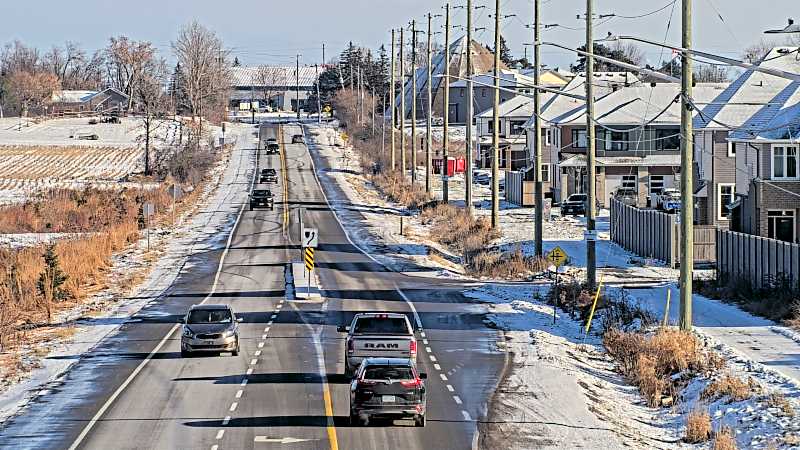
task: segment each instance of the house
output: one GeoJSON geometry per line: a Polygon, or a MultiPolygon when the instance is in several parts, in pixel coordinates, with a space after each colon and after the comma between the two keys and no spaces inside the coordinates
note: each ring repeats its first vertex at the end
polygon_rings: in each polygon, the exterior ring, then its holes
{"type": "MultiPolygon", "coordinates": [[[[557,69],[545,69],[540,71],[540,82],[542,86],[560,89],[567,85],[571,80],[575,78],[576,74],[555,68],[557,69]]],[[[535,69],[520,69],[520,73],[531,78],[535,76],[535,69]]]]}
{"type": "Polygon", "coordinates": [[[300,67],[298,72],[295,66],[257,66],[253,67],[231,67],[231,83],[230,106],[236,110],[240,109],[241,104],[246,103],[248,111],[250,104],[258,102],[258,108],[270,108],[285,111],[297,111],[298,97],[300,109],[305,108],[305,103],[311,91],[315,88],[318,72],[315,67],[300,67]]]}
{"type": "MultiPolygon", "coordinates": [[[[706,207],[705,214],[720,223],[729,223],[732,230],[790,242],[799,242],[800,230],[797,219],[800,212],[800,82],[748,69],[739,77],[694,119],[698,135],[695,144],[695,154],[705,181],[706,207]]],[[[800,75],[800,61],[797,57],[800,47],[778,47],[771,50],[758,65],[800,75]]]]}
{"type": "MultiPolygon", "coordinates": [[[[641,85],[619,88],[597,99],[595,103],[597,176],[595,180],[597,197],[601,206],[608,206],[615,191],[622,188],[635,190],[638,194],[638,206],[645,207],[652,194],[659,193],[663,188],[679,186],[681,165],[680,152],[680,123],[681,117],[680,86],[672,83],[661,84],[641,85]]],[[[587,185],[586,156],[587,140],[585,107],[552,120],[558,129],[561,158],[559,165],[562,196],[585,191],[587,185]]],[[[694,88],[694,100],[697,105],[705,105],[725,91],[726,84],[702,83],[694,88]]]]}
{"type": "MultiPolygon", "coordinates": [[[[473,101],[477,124],[477,118],[488,111],[490,117],[494,102],[494,89],[489,86],[494,86],[494,72],[488,72],[473,76],[473,101]]],[[[519,93],[532,94],[534,83],[533,78],[526,76],[515,70],[500,69],[500,87],[507,90],[500,90],[500,104],[516,97],[515,93],[508,90],[519,93]]],[[[460,124],[465,124],[467,120],[467,80],[459,80],[450,84],[450,117],[451,123],[460,124]]]]}
{"type": "Polygon", "coordinates": [[[129,96],[114,88],[108,88],[101,91],[81,90],[63,90],[52,93],[50,104],[48,106],[48,112],[57,115],[66,115],[73,114],[122,112],[127,111],[129,104],[129,96]]]}

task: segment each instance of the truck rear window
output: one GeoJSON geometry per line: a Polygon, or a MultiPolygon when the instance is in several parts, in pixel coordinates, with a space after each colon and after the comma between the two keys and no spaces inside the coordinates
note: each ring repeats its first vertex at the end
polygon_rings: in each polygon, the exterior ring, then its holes
{"type": "Polygon", "coordinates": [[[355,324],[353,332],[357,334],[393,334],[408,335],[409,331],[406,320],[405,318],[379,318],[369,317],[367,318],[360,318],[355,324]]]}

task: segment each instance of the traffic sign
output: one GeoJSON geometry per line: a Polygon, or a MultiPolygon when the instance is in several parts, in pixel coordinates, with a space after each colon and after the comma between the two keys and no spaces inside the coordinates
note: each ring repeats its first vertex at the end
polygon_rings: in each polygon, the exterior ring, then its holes
{"type": "Polygon", "coordinates": [[[314,256],[315,250],[311,247],[306,247],[304,250],[304,261],[306,269],[310,272],[313,271],[315,263],[314,262],[314,256]]]}
{"type": "Polygon", "coordinates": [[[568,258],[568,256],[564,250],[557,246],[547,254],[546,259],[553,265],[557,268],[565,264],[568,258]]]}
{"type": "Polygon", "coordinates": [[[317,248],[318,244],[318,229],[314,228],[303,228],[303,247],[317,248]]]}
{"type": "Polygon", "coordinates": [[[586,241],[596,241],[598,235],[596,230],[587,230],[585,231],[584,232],[584,237],[586,241]]]}

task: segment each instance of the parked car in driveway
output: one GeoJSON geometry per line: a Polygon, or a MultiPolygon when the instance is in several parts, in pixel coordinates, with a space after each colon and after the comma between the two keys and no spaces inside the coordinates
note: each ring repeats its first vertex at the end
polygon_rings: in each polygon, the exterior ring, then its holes
{"type": "Polygon", "coordinates": [[[586,215],[586,207],[588,200],[587,194],[581,193],[571,195],[561,203],[561,216],[572,215],[586,215]]]}
{"type": "Polygon", "coordinates": [[[636,207],[638,204],[638,194],[635,189],[625,188],[619,188],[613,193],[613,198],[627,205],[636,207]]]}
{"type": "Polygon", "coordinates": [[[208,305],[195,305],[191,307],[186,316],[182,319],[181,356],[185,357],[197,352],[230,352],[233,356],[237,356],[240,350],[238,321],[230,305],[212,304],[208,305]]]}
{"type": "Polygon", "coordinates": [[[376,357],[407,358],[415,363],[417,355],[417,343],[412,326],[404,313],[359,313],[354,316],[350,326],[338,326],[337,331],[348,333],[345,340],[345,375],[351,375],[365,358],[376,357]]]}
{"type": "Polygon", "coordinates": [[[368,425],[371,419],[376,418],[396,419],[401,418],[413,418],[416,426],[425,426],[426,418],[426,390],[425,381],[428,375],[418,372],[414,362],[406,358],[368,358],[363,360],[356,373],[350,387],[350,421],[352,425],[368,425]]]}

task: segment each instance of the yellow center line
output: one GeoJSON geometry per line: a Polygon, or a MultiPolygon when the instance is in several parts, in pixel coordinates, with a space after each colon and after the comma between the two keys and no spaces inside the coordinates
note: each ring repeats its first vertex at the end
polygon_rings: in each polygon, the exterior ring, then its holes
{"type": "Polygon", "coordinates": [[[284,214],[283,226],[284,232],[288,229],[289,221],[288,194],[288,177],[285,150],[285,145],[282,126],[278,124],[278,129],[280,148],[280,152],[283,177],[283,192],[284,214]]]}
{"type": "Polygon", "coordinates": [[[335,426],[334,425],[334,419],[331,396],[327,381],[323,379],[323,394],[325,410],[328,425],[327,428],[328,437],[331,450],[338,450],[338,443],[335,426]]]}

